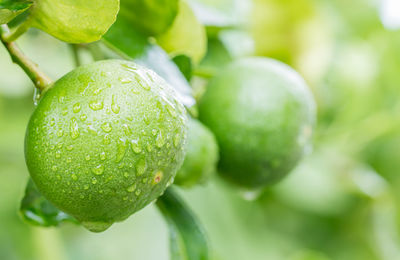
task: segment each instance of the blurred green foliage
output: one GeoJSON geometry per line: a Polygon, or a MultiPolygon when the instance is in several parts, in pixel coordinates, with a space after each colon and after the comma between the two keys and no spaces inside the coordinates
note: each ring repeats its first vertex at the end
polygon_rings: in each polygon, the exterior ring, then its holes
{"type": "MultiPolygon", "coordinates": [[[[221,1],[191,0],[191,5],[199,19],[208,29],[208,51],[201,63],[188,69],[189,62],[176,60],[197,95],[201,96],[202,89],[210,77],[231,60],[242,56],[263,55],[281,60],[296,68],[306,79],[313,90],[318,106],[318,122],[313,150],[291,174],[279,184],[257,194],[238,191],[216,177],[206,185],[179,192],[203,223],[209,235],[213,260],[270,259],[309,260],[391,260],[400,258],[400,156],[400,108],[399,103],[400,83],[400,30],[389,30],[383,27],[379,14],[380,0],[300,0],[267,0],[241,1],[227,0],[221,1]]],[[[4,48],[0,48],[0,208],[0,259],[143,259],[168,259],[167,227],[153,205],[100,235],[91,234],[77,226],[66,224],[57,229],[41,229],[27,225],[18,215],[18,208],[28,176],[23,157],[23,142],[26,124],[33,108],[31,84],[18,67],[12,64],[4,48]]],[[[35,30],[31,30],[17,41],[23,50],[55,80],[73,68],[72,56],[67,45],[35,30]]]]}

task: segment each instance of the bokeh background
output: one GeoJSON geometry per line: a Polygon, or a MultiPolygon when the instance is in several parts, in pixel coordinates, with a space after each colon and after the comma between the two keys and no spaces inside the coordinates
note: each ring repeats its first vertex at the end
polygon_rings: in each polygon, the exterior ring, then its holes
{"type": "MultiPolygon", "coordinates": [[[[298,70],[310,85],[318,105],[318,122],[315,133],[314,148],[290,175],[280,183],[263,191],[253,192],[239,191],[216,176],[206,184],[189,190],[179,190],[183,198],[196,214],[207,231],[212,246],[212,259],[219,260],[267,259],[310,260],[389,260],[400,259],[400,22],[400,2],[394,0],[191,0],[191,5],[199,19],[208,27],[208,52],[197,70],[197,75],[208,75],[231,60],[244,56],[261,55],[281,60],[298,70]],[[221,30],[212,26],[219,23],[230,25],[221,30]]],[[[5,49],[0,45],[0,260],[51,260],[168,259],[168,233],[164,221],[154,205],[150,205],[124,222],[116,224],[103,233],[95,234],[72,224],[65,224],[58,228],[39,228],[25,224],[17,213],[28,177],[23,154],[23,144],[26,124],[33,110],[33,86],[21,69],[12,63],[5,49]]],[[[71,47],[33,28],[18,40],[21,49],[55,80],[75,67],[71,47]]],[[[204,83],[205,79],[195,75],[191,82],[195,87],[204,83]]],[[[90,53],[82,53],[85,62],[91,62],[90,53]]]]}

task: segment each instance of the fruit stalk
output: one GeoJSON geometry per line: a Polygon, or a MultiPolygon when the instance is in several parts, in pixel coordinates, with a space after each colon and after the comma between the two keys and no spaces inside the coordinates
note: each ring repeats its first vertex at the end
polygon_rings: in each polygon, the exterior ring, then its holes
{"type": "Polygon", "coordinates": [[[7,25],[1,25],[0,30],[0,39],[10,55],[13,62],[20,66],[29,77],[38,89],[43,92],[49,87],[52,81],[49,77],[40,70],[38,66],[25,55],[20,49],[15,42],[7,42],[4,38],[3,33],[5,33],[9,30],[7,25]]]}

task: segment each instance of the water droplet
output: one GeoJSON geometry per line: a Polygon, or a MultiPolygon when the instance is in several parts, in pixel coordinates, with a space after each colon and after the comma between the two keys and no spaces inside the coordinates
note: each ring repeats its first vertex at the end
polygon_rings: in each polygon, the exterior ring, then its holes
{"type": "Polygon", "coordinates": [[[127,71],[134,72],[138,69],[127,64],[123,64],[125,63],[121,64],[121,66],[127,70],[127,71]]]}
{"type": "Polygon", "coordinates": [[[132,81],[132,80],[128,78],[124,78],[120,77],[119,80],[122,84],[125,84],[133,82],[132,81]]]}
{"type": "Polygon", "coordinates": [[[80,112],[81,108],[81,107],[80,103],[75,103],[77,104],[74,104],[73,108],[73,112],[76,113],[80,112]]]}
{"type": "Polygon", "coordinates": [[[146,184],[144,183],[146,183],[148,179],[147,178],[143,178],[142,181],[142,183],[146,184]]]}
{"type": "Polygon", "coordinates": [[[56,151],[55,156],[56,158],[60,158],[61,156],[61,151],[57,150],[59,151],[56,151]]]}
{"type": "Polygon", "coordinates": [[[79,137],[79,131],[78,124],[76,118],[72,118],[70,124],[70,134],[72,139],[75,139],[79,137]]]}
{"type": "Polygon", "coordinates": [[[61,142],[57,144],[57,148],[62,148],[63,144],[62,142],[61,142]]]}
{"type": "Polygon", "coordinates": [[[106,158],[106,153],[105,152],[101,152],[100,154],[100,158],[101,160],[105,160],[106,158]]]}
{"type": "Polygon", "coordinates": [[[85,121],[87,118],[86,114],[82,114],[81,116],[80,114],[80,119],[81,121],[85,121]]]}
{"type": "Polygon", "coordinates": [[[143,158],[139,160],[136,166],[137,173],[139,176],[145,173],[146,169],[147,169],[147,165],[145,159],[143,159],[143,158]]]}
{"type": "Polygon", "coordinates": [[[92,184],[96,184],[97,182],[97,180],[94,176],[92,179],[92,184]]]}
{"type": "Polygon", "coordinates": [[[98,88],[94,90],[93,93],[94,95],[98,95],[103,89],[104,88],[98,88]]]}
{"type": "Polygon", "coordinates": [[[170,115],[174,118],[176,118],[177,114],[175,109],[171,106],[170,105],[166,105],[167,110],[170,115]]]}
{"type": "Polygon", "coordinates": [[[148,152],[151,152],[153,148],[151,144],[149,143],[148,142],[146,147],[148,152]]]}
{"type": "Polygon", "coordinates": [[[63,130],[61,129],[57,131],[57,135],[58,137],[62,137],[63,135],[63,130]]]}
{"type": "Polygon", "coordinates": [[[151,87],[145,79],[138,74],[134,74],[136,75],[134,76],[139,85],[145,90],[150,90],[151,88],[151,87]]]}
{"type": "Polygon", "coordinates": [[[57,166],[55,165],[53,165],[52,168],[53,171],[57,171],[57,166]]]}
{"type": "Polygon", "coordinates": [[[92,158],[91,157],[88,153],[85,157],[85,160],[88,161],[92,158]]]}
{"type": "Polygon", "coordinates": [[[139,188],[138,191],[137,189],[135,193],[137,197],[138,196],[141,194],[141,190],[139,188]]]}
{"type": "Polygon", "coordinates": [[[108,122],[106,122],[102,124],[101,127],[102,128],[104,132],[108,133],[112,131],[112,127],[110,123],[108,122]]]}
{"type": "Polygon", "coordinates": [[[150,124],[150,119],[145,115],[144,114],[143,119],[147,126],[148,125],[150,124]]]}
{"type": "Polygon", "coordinates": [[[76,181],[78,178],[76,174],[72,174],[71,177],[72,179],[76,181]]]}
{"type": "Polygon", "coordinates": [[[142,150],[142,149],[139,143],[139,140],[131,140],[131,145],[133,151],[135,151],[133,152],[137,154],[141,152],[142,150]]]}
{"type": "Polygon", "coordinates": [[[38,102],[40,98],[40,90],[39,90],[36,88],[34,88],[34,92],[33,99],[34,105],[37,106],[38,104],[38,102]]]}
{"type": "Polygon", "coordinates": [[[126,196],[124,197],[123,198],[124,201],[128,200],[128,197],[126,196]]]}
{"type": "Polygon", "coordinates": [[[92,124],[87,124],[87,126],[88,132],[89,132],[93,135],[97,135],[97,131],[92,124]]]}
{"type": "Polygon", "coordinates": [[[174,138],[173,142],[175,147],[179,147],[178,146],[180,142],[180,137],[179,133],[176,133],[174,137],[174,138]]]}
{"type": "Polygon", "coordinates": [[[136,189],[136,183],[134,183],[134,184],[127,188],[127,192],[134,192],[136,189]]]}
{"type": "Polygon", "coordinates": [[[103,109],[104,104],[102,103],[104,102],[100,101],[94,100],[95,101],[91,101],[89,104],[89,107],[93,110],[95,111],[103,109]]]}
{"type": "Polygon", "coordinates": [[[122,127],[124,132],[126,136],[130,136],[132,134],[131,130],[127,124],[123,124],[122,127]]]}
{"type": "Polygon", "coordinates": [[[160,147],[164,146],[165,142],[165,138],[163,136],[162,132],[160,131],[157,136],[156,141],[156,143],[157,147],[162,148],[160,147]]]}
{"type": "Polygon", "coordinates": [[[69,145],[66,147],[68,151],[74,150],[73,149],[73,145],[69,145]]]}
{"type": "Polygon", "coordinates": [[[155,136],[157,134],[157,130],[156,129],[152,129],[152,134],[155,136]]]}
{"type": "Polygon", "coordinates": [[[67,163],[71,163],[72,161],[72,160],[69,156],[66,161],[67,163]]]}
{"type": "Polygon", "coordinates": [[[80,196],[81,199],[84,199],[85,196],[82,194],[80,196]]]}
{"type": "Polygon", "coordinates": [[[53,117],[50,121],[50,126],[54,126],[55,124],[55,120],[53,117]]]}
{"type": "Polygon", "coordinates": [[[62,110],[62,115],[64,115],[64,116],[68,114],[68,110],[69,109],[65,108],[62,110]]]}
{"type": "Polygon", "coordinates": [[[120,108],[117,103],[116,96],[114,95],[113,94],[112,99],[111,108],[114,113],[117,114],[119,113],[120,109],[120,108]]]}
{"type": "Polygon", "coordinates": [[[124,177],[128,178],[129,177],[129,173],[128,172],[124,172],[124,177]]]}
{"type": "Polygon", "coordinates": [[[84,190],[88,190],[89,189],[89,185],[87,184],[86,184],[82,187],[84,187],[84,190]]]}
{"type": "Polygon", "coordinates": [[[59,103],[64,103],[65,97],[66,96],[60,95],[58,98],[59,103]]]}
{"type": "Polygon", "coordinates": [[[103,139],[103,143],[106,144],[110,144],[111,140],[110,136],[108,135],[110,134],[105,134],[107,135],[104,135],[103,139]]]}
{"type": "Polygon", "coordinates": [[[123,158],[125,155],[126,149],[128,145],[125,139],[118,139],[117,143],[117,147],[116,162],[120,162],[123,158]]]}
{"type": "Polygon", "coordinates": [[[99,175],[103,174],[104,170],[104,166],[101,164],[97,166],[93,168],[92,167],[92,172],[97,175],[99,175]]]}
{"type": "Polygon", "coordinates": [[[133,117],[131,116],[127,116],[127,120],[132,121],[133,119],[133,117]]]}

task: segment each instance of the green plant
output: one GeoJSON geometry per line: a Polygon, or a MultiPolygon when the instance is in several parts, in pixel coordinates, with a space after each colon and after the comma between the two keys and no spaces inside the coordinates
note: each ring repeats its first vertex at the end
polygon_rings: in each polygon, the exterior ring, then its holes
{"type": "Polygon", "coordinates": [[[215,133],[220,149],[220,155],[219,170],[222,175],[236,184],[249,188],[258,188],[275,182],[287,174],[296,164],[309,147],[315,116],[315,104],[309,89],[303,80],[296,72],[286,65],[274,60],[263,58],[247,58],[232,63],[220,72],[210,83],[200,102],[200,119],[215,133]]]}

